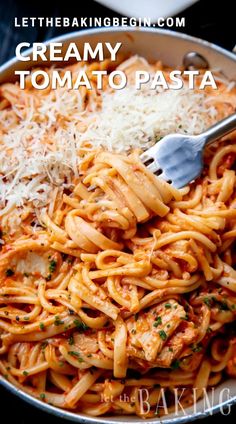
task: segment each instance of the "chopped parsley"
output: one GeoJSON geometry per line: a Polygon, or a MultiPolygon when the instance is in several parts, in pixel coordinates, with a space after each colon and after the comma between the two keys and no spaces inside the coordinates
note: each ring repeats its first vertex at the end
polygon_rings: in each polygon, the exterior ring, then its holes
{"type": "Polygon", "coordinates": [[[80,353],[76,351],[68,351],[68,354],[72,356],[79,357],[80,357],[80,353]]]}
{"type": "Polygon", "coordinates": [[[165,306],[165,308],[170,309],[172,308],[172,305],[170,303],[166,303],[165,306]]]}
{"type": "Polygon", "coordinates": [[[83,332],[89,329],[89,327],[82,321],[78,319],[75,319],[74,322],[75,325],[77,330],[80,332],[83,332]]]}
{"type": "Polygon", "coordinates": [[[164,330],[160,330],[159,333],[160,336],[163,341],[165,341],[167,339],[167,335],[165,331],[164,330]]]}
{"type": "Polygon", "coordinates": [[[26,376],[28,376],[28,372],[27,371],[23,371],[23,375],[26,376]]]}
{"type": "Polygon", "coordinates": [[[57,265],[57,261],[53,259],[53,261],[52,259],[49,263],[49,273],[52,274],[53,274],[53,273],[55,270],[57,265]]]}
{"type": "Polygon", "coordinates": [[[205,297],[203,300],[204,302],[209,308],[212,307],[212,302],[214,302],[215,306],[219,308],[219,310],[226,311],[230,310],[231,309],[228,304],[227,301],[223,300],[224,301],[218,300],[214,297],[210,298],[209,297],[205,297]]]}
{"type": "Polygon", "coordinates": [[[46,393],[41,393],[40,395],[40,399],[43,400],[45,400],[46,395],[44,394],[46,393]]]}
{"type": "Polygon", "coordinates": [[[191,348],[193,352],[197,352],[196,353],[201,351],[202,350],[202,346],[198,344],[196,345],[192,345],[191,348]]]}
{"type": "Polygon", "coordinates": [[[182,320],[184,320],[188,321],[189,318],[187,314],[186,315],[181,317],[182,320]]]}
{"type": "Polygon", "coordinates": [[[224,310],[225,311],[230,310],[230,309],[226,301],[217,302],[219,303],[219,306],[220,310],[224,310]]]}
{"type": "Polygon", "coordinates": [[[174,370],[179,368],[180,362],[179,360],[174,360],[171,366],[172,369],[174,370]]]}
{"type": "Polygon", "coordinates": [[[69,345],[73,345],[74,343],[74,339],[72,334],[68,339],[68,343],[69,345]]]}
{"type": "Polygon", "coordinates": [[[75,351],[69,351],[68,354],[77,358],[79,362],[84,362],[83,359],[82,357],[81,359],[80,353],[75,351]]]}
{"type": "Polygon", "coordinates": [[[155,320],[154,324],[152,325],[155,327],[156,327],[162,324],[162,319],[159,315],[155,320]]]}
{"type": "Polygon", "coordinates": [[[204,299],[203,300],[206,305],[210,308],[211,306],[211,299],[208,297],[204,297],[204,299]]]}
{"type": "Polygon", "coordinates": [[[55,326],[59,326],[65,323],[64,322],[64,321],[61,320],[59,316],[55,316],[54,324],[55,326]]]}
{"type": "Polygon", "coordinates": [[[41,344],[41,349],[43,350],[48,346],[48,342],[46,341],[41,344]]]}
{"type": "Polygon", "coordinates": [[[45,327],[44,323],[40,322],[39,325],[40,330],[43,331],[44,331],[45,327]]]}

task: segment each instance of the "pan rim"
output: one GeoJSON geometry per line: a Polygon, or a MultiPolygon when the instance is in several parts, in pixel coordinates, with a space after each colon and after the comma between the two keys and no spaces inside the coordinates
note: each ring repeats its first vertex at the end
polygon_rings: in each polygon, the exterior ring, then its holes
{"type": "MultiPolygon", "coordinates": [[[[79,38],[85,35],[93,35],[97,33],[133,33],[142,32],[154,34],[166,35],[173,38],[182,40],[191,41],[195,43],[209,48],[217,52],[230,59],[236,63],[236,54],[233,52],[227,50],[222,47],[210,42],[200,38],[183,33],[175,31],[163,29],[155,28],[149,28],[144,27],[140,28],[132,27],[125,29],[122,27],[100,27],[102,28],[82,29],[84,30],[70,32],[50,39],[44,42],[46,46],[54,42],[68,41],[71,38],[79,38]]],[[[0,74],[4,72],[9,68],[15,65],[21,61],[15,57],[13,57],[0,66],[0,74]]],[[[30,55],[32,52],[32,47],[24,51],[24,55],[30,55]]]]}

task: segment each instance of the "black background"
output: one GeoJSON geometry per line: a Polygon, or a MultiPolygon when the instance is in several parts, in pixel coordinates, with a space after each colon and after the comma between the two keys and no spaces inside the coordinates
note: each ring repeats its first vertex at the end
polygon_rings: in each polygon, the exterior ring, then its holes
{"type": "MultiPolygon", "coordinates": [[[[40,17],[66,16],[71,17],[106,17],[121,16],[91,0],[67,0],[61,3],[57,0],[39,1],[31,0],[30,2],[25,0],[0,0],[0,64],[14,56],[14,51],[17,44],[22,41],[35,42],[39,42],[70,31],[70,28],[14,28],[14,17],[29,17],[33,16],[40,17]]],[[[236,44],[235,17],[235,6],[232,0],[201,0],[180,14],[178,15],[186,18],[186,24],[185,28],[172,28],[172,29],[202,38],[219,45],[231,51],[236,44]]],[[[65,420],[46,414],[23,402],[19,399],[0,387],[0,419],[2,424],[7,419],[8,423],[27,424],[36,424],[40,423],[51,424],[60,424],[65,423],[65,420]]],[[[226,416],[221,415],[208,417],[201,420],[201,424],[212,424],[217,420],[223,420],[228,424],[235,423],[236,415],[236,407],[233,407],[230,415],[226,416]]]]}

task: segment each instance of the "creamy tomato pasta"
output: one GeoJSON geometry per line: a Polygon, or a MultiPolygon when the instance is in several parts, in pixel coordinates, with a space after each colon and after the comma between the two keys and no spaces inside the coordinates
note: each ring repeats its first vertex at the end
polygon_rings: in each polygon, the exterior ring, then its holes
{"type": "MultiPolygon", "coordinates": [[[[96,416],[106,414],[135,414],[145,418],[154,416],[162,405],[164,392],[170,412],[173,405],[174,388],[185,387],[185,392],[181,399],[182,405],[187,406],[202,397],[204,390],[216,385],[228,376],[236,377],[236,341],[234,329],[236,310],[236,284],[235,255],[236,217],[235,176],[236,139],[234,133],[206,148],[203,174],[193,183],[179,190],[150,173],[140,161],[139,154],[169,132],[198,133],[236,109],[236,90],[217,74],[219,90],[191,91],[184,88],[178,92],[149,92],[147,87],[138,93],[133,88],[133,72],[138,69],[163,70],[167,78],[170,70],[159,63],[149,64],[142,58],[134,57],[116,65],[127,72],[129,86],[116,94],[105,86],[104,92],[80,90],[76,93],[63,89],[38,91],[29,86],[22,92],[16,84],[3,84],[0,89],[0,186],[1,190],[0,285],[0,369],[2,376],[27,393],[55,406],[96,416]],[[149,394],[150,409],[144,413],[140,405],[139,389],[146,389],[149,394]]],[[[77,67],[85,66],[88,73],[93,69],[114,69],[109,61],[98,63],[73,65],[70,69],[76,74],[77,67]]]]}

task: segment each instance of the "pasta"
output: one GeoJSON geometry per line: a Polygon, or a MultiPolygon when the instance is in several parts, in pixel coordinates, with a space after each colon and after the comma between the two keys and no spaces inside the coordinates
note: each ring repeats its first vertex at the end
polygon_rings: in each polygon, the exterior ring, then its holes
{"type": "MultiPolygon", "coordinates": [[[[143,134],[136,136],[141,145],[119,148],[93,144],[94,120],[102,107],[101,94],[95,88],[90,93],[80,89],[78,94],[62,93],[67,110],[57,103],[60,91],[39,93],[29,86],[23,94],[15,83],[1,86],[0,123],[1,170],[0,319],[0,373],[17,387],[45,402],[62,408],[95,416],[110,414],[138,415],[146,418],[154,416],[163,406],[163,392],[168,400],[169,413],[173,407],[174,388],[186,387],[181,403],[186,407],[203,396],[203,390],[216,385],[227,376],[236,377],[236,340],[235,333],[236,297],[235,242],[236,231],[235,168],[236,146],[234,133],[205,150],[203,175],[193,183],[179,190],[149,172],[138,158],[143,146],[143,134]],[[29,164],[26,170],[18,162],[17,153],[10,146],[5,164],[6,143],[15,141],[18,133],[17,143],[25,148],[19,154],[29,164]],[[148,390],[150,409],[142,411],[140,389],[148,390]],[[67,153],[63,139],[68,136],[75,139],[76,146],[67,153]],[[40,142],[46,150],[44,167],[41,159],[36,164],[32,155],[41,156],[40,142]],[[55,136],[62,144],[58,146],[55,136]]],[[[227,83],[221,82],[217,94],[209,90],[204,101],[208,112],[206,126],[232,112],[236,104],[235,89],[228,90],[227,83]]],[[[159,63],[150,66],[144,59],[135,57],[116,65],[126,70],[131,88],[133,71],[143,67],[171,72],[159,63]]],[[[86,65],[88,74],[93,68],[111,69],[111,63],[105,61],[101,64],[86,65]]],[[[153,136],[152,142],[169,131],[160,126],[153,136]]],[[[177,118],[175,131],[181,130],[181,122],[177,118]]],[[[201,114],[202,103],[191,119],[201,114]]],[[[81,64],[72,66],[74,73],[81,64]]]]}

